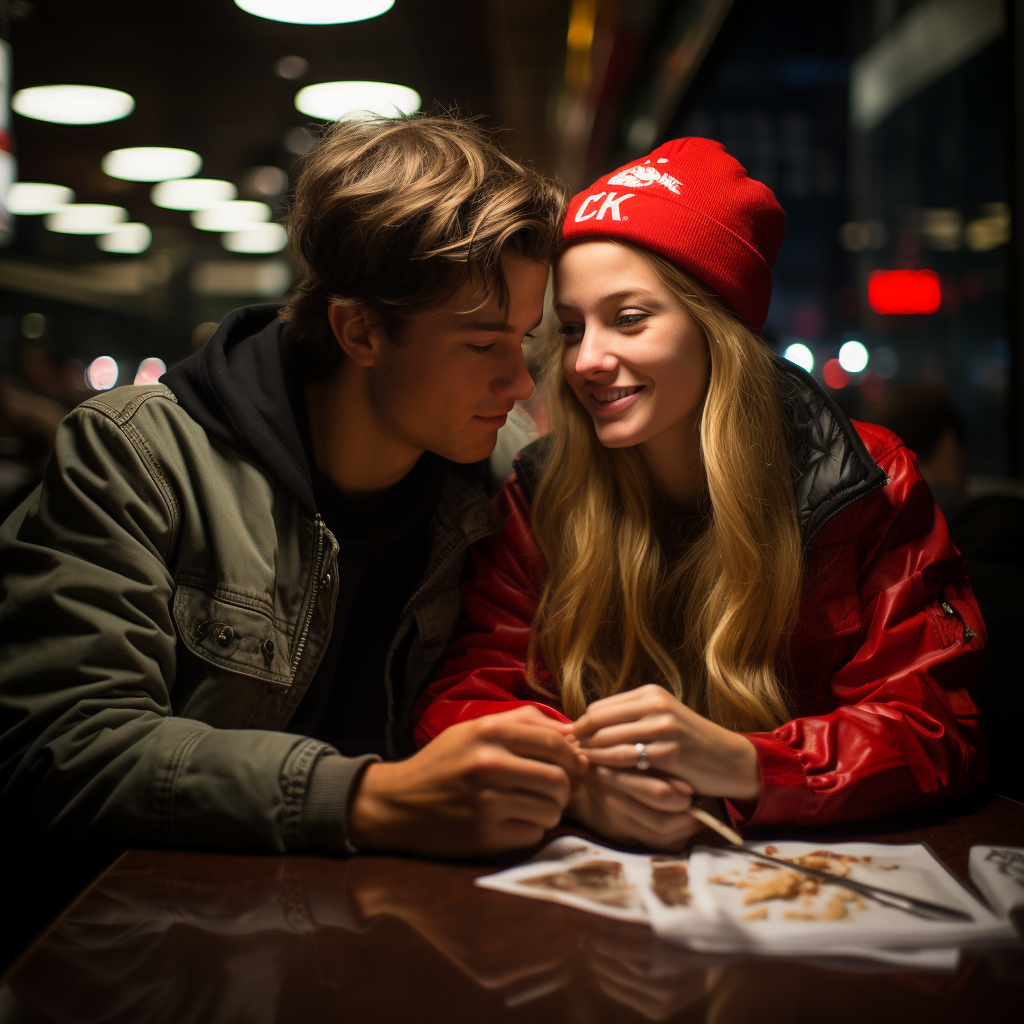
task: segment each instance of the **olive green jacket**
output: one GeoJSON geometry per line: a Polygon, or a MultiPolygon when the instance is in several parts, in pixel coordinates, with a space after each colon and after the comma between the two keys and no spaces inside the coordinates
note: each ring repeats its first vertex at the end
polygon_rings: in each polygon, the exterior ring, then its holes
{"type": "MultiPolygon", "coordinates": [[[[351,849],[343,830],[349,787],[369,758],[345,759],[325,743],[285,731],[327,647],[335,606],[337,542],[319,518],[305,517],[290,494],[246,457],[207,435],[163,385],[121,388],[86,401],[63,421],[43,485],[0,528],[0,805],[35,834],[49,839],[266,851],[351,849]]],[[[465,553],[471,543],[499,527],[483,488],[452,471],[431,520],[429,567],[404,612],[387,660],[389,757],[411,751],[412,706],[446,644],[459,612],[459,581],[465,553]],[[393,654],[407,651],[401,700],[394,700],[390,677],[393,654]]]]}

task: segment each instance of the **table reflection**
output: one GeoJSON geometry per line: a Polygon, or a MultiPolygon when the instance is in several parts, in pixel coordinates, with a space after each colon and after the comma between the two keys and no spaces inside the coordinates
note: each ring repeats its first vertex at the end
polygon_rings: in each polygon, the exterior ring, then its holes
{"type": "MultiPolygon", "coordinates": [[[[319,1019],[478,1021],[496,1019],[580,1021],[653,1020],[704,1021],[722,1024],[820,1019],[825,1011],[877,1003],[882,968],[860,976],[789,961],[707,957],[655,939],[646,927],[607,920],[552,904],[473,887],[479,868],[384,857],[360,857],[347,861],[312,858],[256,858],[135,850],[110,871],[62,920],[38,948],[11,973],[0,1004],[15,1021],[96,1022],[266,1022],[319,1019]]],[[[892,1001],[920,1008],[920,997],[935,997],[955,979],[893,974],[883,982],[892,1001]]]]}

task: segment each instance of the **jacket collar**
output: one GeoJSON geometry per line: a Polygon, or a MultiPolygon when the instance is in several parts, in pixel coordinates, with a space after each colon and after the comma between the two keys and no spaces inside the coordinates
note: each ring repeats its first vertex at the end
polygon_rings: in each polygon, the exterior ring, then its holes
{"type": "Polygon", "coordinates": [[[787,360],[777,358],[775,362],[784,414],[789,428],[791,457],[796,476],[793,486],[804,550],[808,549],[826,522],[846,506],[884,485],[888,479],[884,471],[876,465],[851,421],[810,375],[787,360]]]}
{"type": "MultiPolygon", "coordinates": [[[[850,420],[811,376],[787,360],[776,358],[775,365],[784,415],[788,427],[791,458],[795,474],[793,487],[804,550],[808,550],[825,523],[843,508],[887,483],[887,475],[875,463],[850,420]]],[[[542,437],[525,448],[514,464],[518,482],[528,502],[532,502],[546,454],[546,438],[542,437]]]]}

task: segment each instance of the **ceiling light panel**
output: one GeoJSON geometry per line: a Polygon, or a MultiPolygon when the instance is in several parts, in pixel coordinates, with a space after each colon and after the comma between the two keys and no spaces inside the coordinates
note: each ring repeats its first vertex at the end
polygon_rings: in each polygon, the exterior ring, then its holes
{"type": "Polygon", "coordinates": [[[25,88],[15,93],[11,102],[12,108],[21,115],[35,119],[53,123],[82,125],[104,123],[124,118],[133,111],[135,104],[134,98],[127,93],[118,90],[86,85],[56,84],[25,88]]]}
{"type": "Polygon", "coordinates": [[[235,0],[236,6],[246,12],[269,20],[297,24],[340,24],[370,19],[386,13],[394,4],[394,0],[235,0]]]}
{"type": "Polygon", "coordinates": [[[128,211],[121,207],[103,204],[69,204],[48,215],[44,223],[47,229],[61,233],[86,235],[108,233],[116,224],[128,221],[128,211]]]}
{"type": "Polygon", "coordinates": [[[116,253],[126,253],[135,254],[144,252],[149,248],[152,238],[151,230],[145,223],[131,222],[117,225],[113,230],[106,233],[97,238],[97,246],[104,251],[116,253]]]}
{"type": "Polygon", "coordinates": [[[195,212],[190,217],[191,223],[201,230],[221,232],[238,231],[257,223],[269,221],[273,212],[269,205],[258,202],[240,200],[220,203],[207,209],[195,212]]]}
{"type": "Polygon", "coordinates": [[[182,178],[173,180],[162,181],[151,190],[150,197],[154,205],[168,209],[194,211],[206,209],[223,202],[235,199],[237,195],[237,189],[231,182],[217,179],[191,178],[182,178]]]}
{"type": "Polygon", "coordinates": [[[338,81],[319,83],[305,87],[296,94],[294,104],[299,111],[310,116],[326,120],[338,120],[366,114],[384,116],[394,116],[399,113],[410,114],[420,110],[421,96],[414,90],[405,86],[391,83],[371,81],[338,81]]]}
{"type": "Polygon", "coordinates": [[[109,176],[130,181],[153,182],[192,177],[203,167],[200,155],[190,150],[164,147],[131,147],[108,152],[101,162],[101,169],[109,176]]]}
{"type": "Polygon", "coordinates": [[[272,253],[282,251],[287,243],[287,233],[282,225],[274,223],[263,223],[223,235],[221,241],[224,248],[229,251],[244,253],[272,253]]]}
{"type": "Polygon", "coordinates": [[[16,182],[10,186],[7,192],[5,205],[10,213],[17,215],[34,215],[51,213],[75,201],[75,193],[69,188],[55,184],[36,182],[16,182]]]}

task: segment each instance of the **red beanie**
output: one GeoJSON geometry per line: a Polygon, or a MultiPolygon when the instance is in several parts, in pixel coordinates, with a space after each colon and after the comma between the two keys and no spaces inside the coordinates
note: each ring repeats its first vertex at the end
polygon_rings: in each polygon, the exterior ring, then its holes
{"type": "Polygon", "coordinates": [[[566,242],[589,237],[604,237],[629,241],[654,251],[684,269],[726,299],[752,331],[759,334],[766,318],[772,290],[771,269],[782,243],[786,216],[770,189],[747,176],[744,168],[716,141],[700,138],[683,138],[667,142],[642,159],[610,172],[571,200],[561,235],[566,242]]]}

